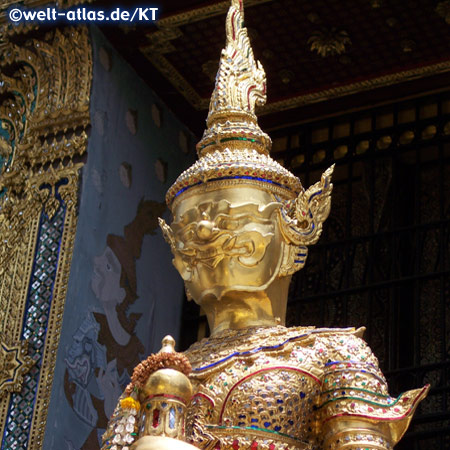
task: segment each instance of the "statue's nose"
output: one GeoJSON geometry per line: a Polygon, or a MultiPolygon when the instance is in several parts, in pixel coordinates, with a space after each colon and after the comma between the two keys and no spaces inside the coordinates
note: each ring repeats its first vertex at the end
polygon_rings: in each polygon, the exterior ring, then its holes
{"type": "Polygon", "coordinates": [[[213,234],[213,230],[215,226],[215,223],[209,220],[201,220],[197,225],[196,232],[198,237],[202,240],[209,240],[213,234]]]}

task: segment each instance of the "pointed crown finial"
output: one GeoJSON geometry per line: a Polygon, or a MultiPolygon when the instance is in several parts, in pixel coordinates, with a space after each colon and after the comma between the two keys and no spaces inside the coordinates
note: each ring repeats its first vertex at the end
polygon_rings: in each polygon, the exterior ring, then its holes
{"type": "Polygon", "coordinates": [[[230,146],[233,141],[239,144],[250,142],[259,153],[268,154],[271,146],[270,138],[258,127],[255,111],[255,105],[263,106],[266,101],[266,76],[263,67],[259,61],[255,60],[247,30],[243,25],[243,17],[244,13],[242,0],[232,0],[226,19],[226,45],[222,52],[214,90],[211,97],[207,122],[207,128],[202,139],[197,146],[199,156],[230,146]]]}

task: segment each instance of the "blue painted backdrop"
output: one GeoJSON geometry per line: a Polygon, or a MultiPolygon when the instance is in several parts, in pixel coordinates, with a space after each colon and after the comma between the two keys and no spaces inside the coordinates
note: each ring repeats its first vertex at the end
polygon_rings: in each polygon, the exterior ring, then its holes
{"type": "Polygon", "coordinates": [[[99,30],[92,28],[94,74],[91,101],[92,128],[88,148],[88,158],[82,174],[78,224],[62,330],[44,444],[44,450],[98,450],[100,438],[119,394],[128,382],[132,369],[143,357],[159,349],[162,337],[169,333],[178,338],[183,290],[181,279],[171,264],[171,253],[157,226],[157,215],[170,219],[164,203],[165,192],[178,175],[194,161],[193,137],[161,102],[155,94],[114,51],[99,30]]]}

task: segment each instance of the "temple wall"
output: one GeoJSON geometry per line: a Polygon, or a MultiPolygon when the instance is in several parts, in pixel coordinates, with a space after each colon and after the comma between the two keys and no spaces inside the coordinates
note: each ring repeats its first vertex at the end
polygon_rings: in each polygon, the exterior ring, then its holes
{"type": "Polygon", "coordinates": [[[194,160],[193,137],[160,101],[154,93],[115,52],[97,28],[91,28],[93,52],[93,76],[90,106],[92,127],[88,143],[87,160],[82,172],[79,200],[79,215],[62,328],[43,447],[47,450],[99,449],[99,440],[119,394],[127,384],[133,367],[147,354],[158,350],[163,336],[170,333],[177,339],[183,293],[182,282],[172,265],[169,247],[164,241],[157,223],[158,215],[168,219],[169,214],[164,202],[165,192],[178,174],[194,160]]]}

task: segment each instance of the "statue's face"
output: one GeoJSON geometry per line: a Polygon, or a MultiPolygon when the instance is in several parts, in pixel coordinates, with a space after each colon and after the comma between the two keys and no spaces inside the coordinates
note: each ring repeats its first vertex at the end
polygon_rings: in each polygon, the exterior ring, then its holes
{"type": "Polygon", "coordinates": [[[173,239],[172,250],[174,254],[174,264],[184,280],[191,296],[200,304],[205,296],[213,296],[218,299],[230,291],[261,291],[267,288],[278,275],[282,261],[283,239],[279,229],[277,217],[280,206],[269,193],[251,186],[241,186],[192,194],[180,200],[174,210],[174,220],[169,231],[173,239]]]}

